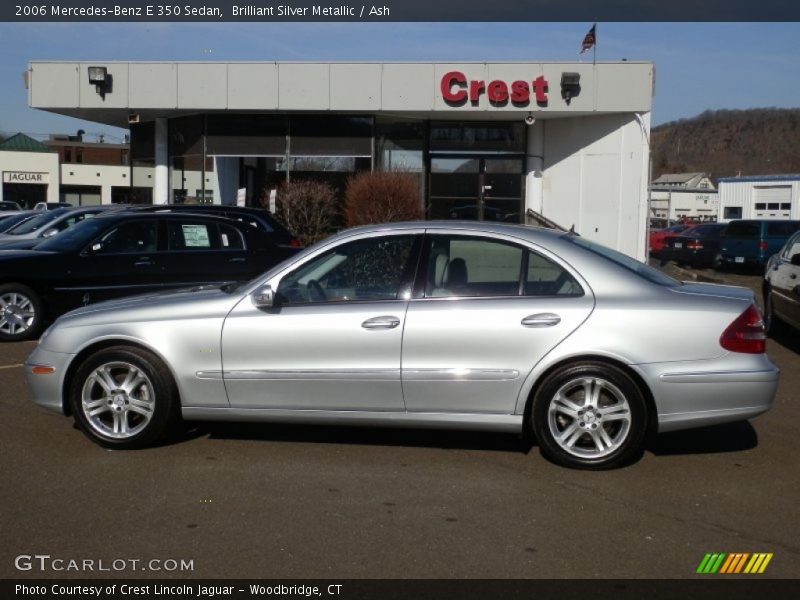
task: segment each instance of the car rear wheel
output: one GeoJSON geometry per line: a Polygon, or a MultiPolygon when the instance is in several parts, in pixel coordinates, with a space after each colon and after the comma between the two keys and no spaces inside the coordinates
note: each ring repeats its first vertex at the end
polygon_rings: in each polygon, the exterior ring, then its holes
{"type": "Polygon", "coordinates": [[[31,339],[36,337],[40,334],[43,315],[43,306],[36,292],[22,284],[11,283],[0,286],[0,340],[7,341],[18,341],[31,339]]]}
{"type": "Polygon", "coordinates": [[[535,395],[531,412],[533,428],[543,454],[555,463],[568,467],[586,469],[608,469],[625,465],[641,451],[647,424],[647,410],[643,395],[637,384],[629,375],[619,368],[601,362],[586,362],[562,367],[548,376],[535,395]]]}
{"type": "Polygon", "coordinates": [[[151,444],[163,436],[178,417],[179,401],[176,387],[171,374],[161,360],[150,352],[134,347],[120,346],[101,350],[87,358],[79,367],[70,385],[70,401],[76,423],[89,438],[104,447],[124,449],[141,447],[151,444]]]}

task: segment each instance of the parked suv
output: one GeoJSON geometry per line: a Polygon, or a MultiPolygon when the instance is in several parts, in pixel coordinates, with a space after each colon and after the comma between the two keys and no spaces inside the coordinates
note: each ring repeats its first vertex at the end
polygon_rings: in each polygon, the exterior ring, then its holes
{"type": "Polygon", "coordinates": [[[793,233],[800,230],[800,221],[794,220],[734,220],[729,223],[727,228],[721,239],[721,246],[719,255],[715,259],[715,268],[722,268],[730,266],[738,266],[763,267],[771,256],[779,251],[793,233]]]}
{"type": "Polygon", "coordinates": [[[137,210],[143,211],[172,212],[187,211],[202,214],[219,216],[239,221],[257,228],[268,236],[277,246],[298,248],[302,246],[295,236],[276,220],[274,216],[264,209],[231,205],[207,204],[172,204],[170,205],[155,205],[142,207],[137,210]]]}

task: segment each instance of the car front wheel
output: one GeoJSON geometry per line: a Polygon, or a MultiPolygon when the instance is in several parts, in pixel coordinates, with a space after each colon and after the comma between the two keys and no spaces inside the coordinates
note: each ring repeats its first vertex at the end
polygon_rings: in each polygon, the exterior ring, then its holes
{"type": "Polygon", "coordinates": [[[124,449],[141,447],[151,444],[163,436],[178,417],[179,402],[176,387],[171,374],[161,360],[152,353],[135,347],[120,346],[101,350],[91,356],[80,365],[70,386],[70,401],[76,423],[89,438],[104,447],[124,449]]]}
{"type": "Polygon", "coordinates": [[[641,452],[646,431],[647,415],[646,403],[639,387],[629,375],[619,368],[601,362],[585,362],[559,368],[548,376],[535,394],[531,414],[533,428],[543,454],[555,463],[572,468],[593,469],[608,469],[625,465],[641,452]]]}
{"type": "Polygon", "coordinates": [[[28,287],[21,284],[12,283],[10,284],[0,285],[0,341],[20,341],[34,338],[40,334],[43,316],[43,309],[41,301],[36,293],[28,287]]]}

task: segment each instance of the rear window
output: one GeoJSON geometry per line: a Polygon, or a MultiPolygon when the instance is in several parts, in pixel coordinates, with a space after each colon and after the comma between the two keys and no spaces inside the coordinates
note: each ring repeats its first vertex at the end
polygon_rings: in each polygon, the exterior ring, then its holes
{"type": "Polygon", "coordinates": [[[749,238],[756,238],[760,237],[760,225],[755,222],[732,222],[727,226],[726,236],[730,237],[749,238]]]}
{"type": "Polygon", "coordinates": [[[611,249],[605,246],[589,241],[584,238],[567,234],[563,238],[622,267],[638,276],[656,284],[667,287],[680,286],[680,282],[668,276],[656,269],[620,252],[611,249]]]}
{"type": "Polygon", "coordinates": [[[767,235],[772,236],[789,236],[800,228],[800,223],[794,222],[774,222],[767,224],[767,235]]]}

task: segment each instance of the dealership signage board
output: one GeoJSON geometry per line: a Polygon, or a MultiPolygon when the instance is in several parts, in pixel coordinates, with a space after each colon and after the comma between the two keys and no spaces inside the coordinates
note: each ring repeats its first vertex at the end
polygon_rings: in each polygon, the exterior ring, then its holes
{"type": "Polygon", "coordinates": [[[18,171],[7,171],[3,173],[3,183],[41,184],[49,184],[49,173],[18,171]]]}

